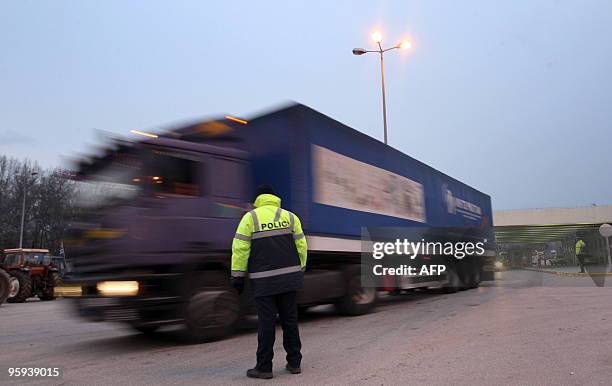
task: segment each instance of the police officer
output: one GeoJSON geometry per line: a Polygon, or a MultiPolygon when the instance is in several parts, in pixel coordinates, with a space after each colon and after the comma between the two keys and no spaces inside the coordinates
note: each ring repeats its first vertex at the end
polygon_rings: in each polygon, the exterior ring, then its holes
{"type": "Polygon", "coordinates": [[[275,339],[276,315],[279,315],[283,332],[283,343],[286,353],[286,369],[293,374],[301,374],[301,344],[299,333],[297,315],[296,290],[303,286],[303,274],[307,258],[307,245],[300,221],[296,215],[281,208],[281,199],[276,196],[271,186],[263,185],[256,188],[256,197],[253,210],[245,214],[239,224],[232,245],[232,285],[240,294],[244,288],[245,277],[249,276],[258,316],[258,336],[257,363],[255,368],[247,370],[247,377],[269,379],[273,377],[272,370],[273,348],[275,339]]]}

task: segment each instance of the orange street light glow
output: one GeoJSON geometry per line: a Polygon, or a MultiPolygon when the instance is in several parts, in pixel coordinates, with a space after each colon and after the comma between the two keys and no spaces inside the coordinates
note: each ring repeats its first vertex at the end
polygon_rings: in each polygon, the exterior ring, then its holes
{"type": "Polygon", "coordinates": [[[412,42],[409,40],[404,40],[397,46],[401,49],[411,49],[412,47],[412,42]]]}
{"type": "Polygon", "coordinates": [[[374,42],[379,43],[382,41],[382,36],[381,32],[377,30],[378,31],[374,31],[371,36],[374,42]]]}
{"type": "Polygon", "coordinates": [[[234,117],[227,115],[226,114],[225,118],[232,121],[242,124],[247,124],[248,122],[249,121],[244,120],[234,117]]]}
{"type": "Polygon", "coordinates": [[[136,134],[141,135],[152,138],[158,138],[158,135],[145,132],[137,130],[130,130],[130,132],[136,134]]]}
{"type": "Polygon", "coordinates": [[[158,180],[161,178],[158,176],[153,176],[152,179],[154,180],[158,180]]]}

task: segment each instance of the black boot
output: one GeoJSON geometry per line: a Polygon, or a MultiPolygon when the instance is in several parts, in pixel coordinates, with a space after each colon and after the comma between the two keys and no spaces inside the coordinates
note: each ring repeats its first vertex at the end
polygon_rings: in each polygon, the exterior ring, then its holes
{"type": "Polygon", "coordinates": [[[257,369],[258,368],[252,368],[254,369],[249,369],[246,374],[248,378],[268,379],[274,378],[273,377],[273,373],[271,372],[263,372],[257,369]]]}
{"type": "Polygon", "coordinates": [[[293,367],[288,364],[286,364],[286,369],[292,374],[300,374],[301,372],[301,367],[293,367]]]}

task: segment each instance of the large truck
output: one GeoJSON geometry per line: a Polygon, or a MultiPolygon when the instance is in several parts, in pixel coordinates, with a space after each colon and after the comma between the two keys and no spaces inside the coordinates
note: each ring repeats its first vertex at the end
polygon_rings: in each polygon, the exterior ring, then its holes
{"type": "MultiPolygon", "coordinates": [[[[252,203],[254,188],[260,184],[271,184],[282,199],[282,206],[299,216],[308,241],[309,253],[304,287],[297,296],[300,309],[319,304],[334,304],[341,313],[351,315],[366,314],[375,304],[381,290],[436,287],[452,291],[474,287],[493,273],[492,258],[471,258],[453,262],[445,274],[417,279],[388,277],[378,288],[363,283],[360,276],[361,234],[364,227],[469,227],[483,229],[483,235],[492,235],[491,204],[488,196],[392,148],[304,105],[295,103],[261,115],[248,121],[227,116],[220,119],[206,120],[157,133],[135,131],[143,137],[140,141],[117,140],[98,156],[82,160],[74,172],[81,194],[82,217],[72,224],[66,250],[73,268],[70,281],[82,284],[82,295],[75,300],[77,313],[90,320],[112,320],[125,322],[140,332],[151,332],[165,325],[182,325],[189,336],[199,339],[212,339],[228,334],[245,315],[253,311],[248,290],[239,297],[229,285],[231,245],[237,224],[252,203]]],[[[489,236],[487,251],[492,249],[493,236],[489,236]]]]}

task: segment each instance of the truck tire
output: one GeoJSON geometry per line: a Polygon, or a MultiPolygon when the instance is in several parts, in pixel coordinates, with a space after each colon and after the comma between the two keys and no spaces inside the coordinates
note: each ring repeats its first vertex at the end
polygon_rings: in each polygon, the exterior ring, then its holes
{"type": "Polygon", "coordinates": [[[339,313],[343,315],[354,316],[366,314],[374,307],[377,301],[377,288],[371,283],[362,283],[361,272],[361,268],[358,264],[353,266],[349,266],[344,269],[346,280],[346,291],[345,295],[336,301],[334,305],[339,313]]]}
{"type": "Polygon", "coordinates": [[[459,290],[464,291],[472,288],[470,282],[471,284],[473,274],[472,271],[472,264],[468,257],[465,257],[459,261],[457,265],[460,279],[461,283],[459,290]]]}
{"type": "Polygon", "coordinates": [[[29,274],[25,272],[19,271],[12,271],[12,275],[18,280],[19,284],[19,291],[16,296],[8,299],[8,303],[22,303],[32,295],[32,280],[29,274]]]}
{"type": "Polygon", "coordinates": [[[60,277],[58,272],[49,272],[46,285],[42,292],[39,296],[40,300],[45,301],[55,300],[56,298],[54,291],[55,288],[60,285],[60,277]]]}
{"type": "Polygon", "coordinates": [[[472,261],[470,264],[470,278],[468,286],[470,289],[479,287],[481,280],[481,264],[477,261],[472,261]]]}
{"type": "Polygon", "coordinates": [[[4,271],[0,269],[0,304],[2,304],[6,301],[9,296],[11,284],[10,278],[8,274],[4,271]]]}
{"type": "Polygon", "coordinates": [[[190,340],[199,341],[210,341],[219,339],[228,335],[233,331],[240,319],[240,303],[239,298],[234,291],[228,288],[221,289],[202,289],[193,293],[186,302],[184,309],[185,333],[190,340]]]}

